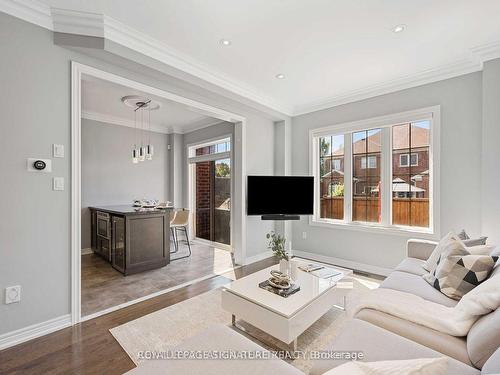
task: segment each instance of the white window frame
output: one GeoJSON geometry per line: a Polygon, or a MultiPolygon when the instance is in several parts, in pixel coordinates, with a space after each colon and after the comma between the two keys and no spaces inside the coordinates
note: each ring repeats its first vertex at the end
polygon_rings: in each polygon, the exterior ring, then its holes
{"type": "Polygon", "coordinates": [[[309,225],[331,228],[366,231],[379,233],[381,232],[405,235],[418,234],[426,238],[436,239],[440,237],[439,189],[440,119],[440,106],[433,106],[415,110],[319,128],[310,130],[309,135],[309,174],[315,177],[314,214],[309,217],[309,225]],[[429,173],[430,178],[429,191],[429,228],[394,225],[392,223],[392,136],[391,128],[396,125],[415,122],[425,120],[430,120],[429,173]],[[390,186],[390,189],[382,189],[381,196],[382,201],[381,208],[382,223],[352,222],[352,177],[353,173],[352,146],[352,133],[369,129],[382,128],[381,176],[382,186],[390,186]],[[320,218],[320,201],[319,186],[320,182],[319,169],[319,138],[334,135],[344,135],[344,220],[320,218]]]}
{"type": "Polygon", "coordinates": [[[377,167],[377,157],[373,155],[369,155],[367,156],[362,156],[360,160],[361,160],[361,169],[376,169],[377,167]],[[374,161],[374,165],[371,165],[370,161],[372,160],[374,161]],[[364,163],[364,167],[363,165],[364,163]]]}
{"type": "Polygon", "coordinates": [[[402,167],[416,166],[418,166],[418,160],[419,162],[418,153],[403,153],[399,155],[399,166],[402,167]],[[407,164],[403,164],[402,161],[402,156],[407,156],[408,158],[408,162],[407,164]],[[411,163],[411,158],[412,156],[416,156],[416,163],[414,164],[411,163]]]}

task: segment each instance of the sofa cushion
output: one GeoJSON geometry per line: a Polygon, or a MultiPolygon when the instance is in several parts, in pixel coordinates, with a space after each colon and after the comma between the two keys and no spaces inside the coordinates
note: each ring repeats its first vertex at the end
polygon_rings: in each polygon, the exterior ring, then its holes
{"type": "Polygon", "coordinates": [[[372,309],[362,309],[356,316],[357,319],[363,320],[420,344],[455,359],[472,366],[467,349],[466,341],[464,337],[455,337],[409,321],[372,309]]]}
{"type": "MultiPolygon", "coordinates": [[[[130,375],[153,375],[176,374],[203,375],[213,375],[230,374],[247,375],[260,374],[265,375],[274,373],[279,374],[304,375],[302,372],[280,359],[238,360],[225,360],[221,359],[217,360],[188,360],[182,359],[172,360],[167,359],[163,360],[150,360],[140,364],[138,367],[126,373],[130,375]]],[[[254,351],[267,352],[265,349],[225,325],[218,324],[186,340],[173,350],[190,351],[223,351],[227,350],[238,351],[254,351]]]]}
{"type": "Polygon", "coordinates": [[[438,264],[441,254],[448,252],[456,248],[464,248],[465,246],[461,240],[453,232],[449,232],[448,234],[441,239],[429,257],[424,265],[424,267],[427,271],[432,272],[435,270],[438,264]]]}
{"type": "Polygon", "coordinates": [[[394,271],[381,283],[380,287],[397,290],[413,294],[421,297],[429,301],[435,302],[448,307],[454,307],[457,303],[457,301],[449,298],[435,289],[430,285],[420,276],[405,272],[394,271]]]}
{"type": "Polygon", "coordinates": [[[424,279],[435,288],[451,298],[458,300],[463,296],[488,278],[498,258],[498,257],[487,255],[471,255],[466,248],[457,246],[449,249],[440,256],[436,269],[429,274],[424,275],[424,279]]]}
{"type": "MultiPolygon", "coordinates": [[[[442,354],[381,328],[364,321],[357,319],[352,319],[346,323],[340,332],[327,347],[322,349],[328,351],[345,352],[362,352],[364,355],[363,361],[369,362],[376,361],[442,357],[442,354]]],[[[448,362],[448,375],[478,375],[481,373],[476,369],[463,363],[450,358],[448,362]]],[[[345,360],[338,360],[318,359],[313,362],[313,367],[310,373],[312,375],[319,375],[346,362],[345,360]]]]}
{"type": "Polygon", "coordinates": [[[427,273],[427,272],[423,267],[425,263],[425,261],[420,259],[414,258],[412,258],[408,257],[410,258],[406,258],[394,269],[397,271],[405,272],[421,276],[427,273]]]}
{"type": "Polygon", "coordinates": [[[500,374],[500,348],[498,348],[490,357],[486,362],[482,368],[481,374],[484,375],[489,375],[500,374]]]}
{"type": "Polygon", "coordinates": [[[480,318],[471,328],[467,337],[467,350],[472,363],[480,369],[488,359],[500,346],[500,310],[497,310],[480,318]]]}

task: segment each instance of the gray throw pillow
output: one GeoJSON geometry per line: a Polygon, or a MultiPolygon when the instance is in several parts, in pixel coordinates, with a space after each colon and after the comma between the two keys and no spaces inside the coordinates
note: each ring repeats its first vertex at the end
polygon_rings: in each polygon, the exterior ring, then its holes
{"type": "Polygon", "coordinates": [[[462,246],[454,246],[440,255],[436,269],[432,272],[422,276],[426,281],[436,289],[450,298],[457,300],[461,300],[461,297],[488,278],[498,258],[497,256],[483,255],[472,255],[462,246]]]}
{"type": "Polygon", "coordinates": [[[473,239],[467,239],[463,240],[463,243],[466,245],[464,246],[471,247],[481,245],[485,245],[488,237],[486,236],[481,236],[481,237],[473,239]]]}

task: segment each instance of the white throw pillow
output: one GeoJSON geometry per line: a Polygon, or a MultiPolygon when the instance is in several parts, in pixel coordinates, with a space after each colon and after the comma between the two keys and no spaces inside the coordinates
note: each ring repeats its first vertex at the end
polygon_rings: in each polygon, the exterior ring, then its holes
{"type": "Polygon", "coordinates": [[[487,314],[494,310],[498,309],[500,306],[500,274],[491,277],[480,284],[463,296],[455,307],[455,309],[461,311],[468,316],[479,316],[487,314]]]}
{"type": "Polygon", "coordinates": [[[449,250],[451,246],[452,247],[461,246],[465,248],[465,246],[459,238],[453,232],[449,232],[446,236],[441,239],[426,262],[424,263],[423,268],[428,271],[432,272],[436,269],[439,258],[442,253],[449,250]]]}
{"type": "Polygon", "coordinates": [[[438,358],[429,358],[405,360],[380,361],[374,362],[361,362],[359,361],[349,362],[325,372],[323,375],[408,375],[445,375],[448,373],[447,369],[448,365],[446,357],[442,357],[438,358]]]}
{"type": "Polygon", "coordinates": [[[478,246],[466,247],[467,252],[468,251],[471,255],[490,255],[496,247],[492,245],[476,245],[478,246]]]}

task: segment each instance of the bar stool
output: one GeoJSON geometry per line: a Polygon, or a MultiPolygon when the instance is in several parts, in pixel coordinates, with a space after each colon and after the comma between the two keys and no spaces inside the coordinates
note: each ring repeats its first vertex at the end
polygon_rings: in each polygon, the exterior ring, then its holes
{"type": "Polygon", "coordinates": [[[169,252],[172,254],[175,253],[178,251],[178,247],[176,238],[176,234],[173,226],[172,225],[175,219],[176,213],[176,211],[172,210],[171,209],[169,217],[170,221],[170,229],[174,246],[174,250],[169,252]]]}
{"type": "Polygon", "coordinates": [[[170,261],[186,258],[191,256],[191,251],[187,227],[189,223],[189,210],[180,210],[175,212],[175,215],[171,221],[170,225],[173,232],[174,239],[175,249],[174,253],[178,251],[179,242],[177,232],[179,230],[183,231],[185,235],[188,247],[188,251],[189,251],[188,255],[176,258],[170,261]]]}

